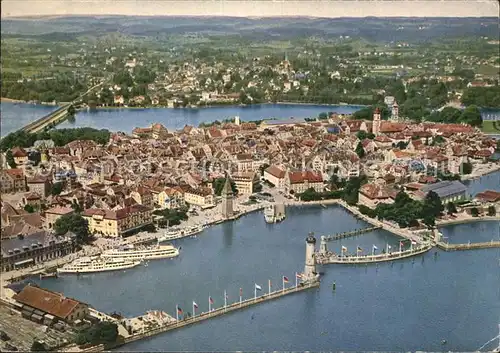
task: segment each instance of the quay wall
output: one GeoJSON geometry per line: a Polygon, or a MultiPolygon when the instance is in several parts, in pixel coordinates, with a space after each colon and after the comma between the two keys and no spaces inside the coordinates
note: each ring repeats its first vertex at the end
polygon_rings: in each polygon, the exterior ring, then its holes
{"type": "Polygon", "coordinates": [[[470,243],[470,244],[466,243],[458,244],[447,244],[442,242],[438,242],[437,245],[439,248],[445,251],[453,251],[468,250],[477,249],[496,248],[500,248],[500,241],[489,241],[491,242],[470,243]]]}
{"type": "Polygon", "coordinates": [[[484,216],[469,218],[461,219],[457,219],[441,221],[436,222],[436,226],[440,227],[444,227],[444,226],[461,224],[478,222],[493,221],[500,221],[500,215],[496,215],[498,216],[484,216]]]}

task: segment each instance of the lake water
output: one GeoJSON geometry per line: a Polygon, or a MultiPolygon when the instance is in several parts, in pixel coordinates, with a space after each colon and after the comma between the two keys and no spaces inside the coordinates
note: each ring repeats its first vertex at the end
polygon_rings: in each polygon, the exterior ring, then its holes
{"type": "Polygon", "coordinates": [[[485,175],[473,180],[464,181],[464,183],[468,188],[468,192],[471,196],[475,196],[477,193],[482,192],[486,190],[495,190],[500,191],[500,170],[492,173],[485,175]]]}
{"type": "Polygon", "coordinates": [[[32,104],[18,103],[2,102],[0,105],[0,115],[1,113],[0,126],[1,130],[0,135],[2,137],[21,128],[29,123],[42,117],[59,108],[56,106],[36,105],[32,104]]]}
{"type": "Polygon", "coordinates": [[[465,224],[460,224],[447,226],[440,228],[440,231],[450,244],[466,243],[470,242],[473,243],[493,241],[500,241],[500,221],[479,221],[465,224]]]}
{"type": "MultiPolygon", "coordinates": [[[[378,265],[329,265],[320,269],[323,273],[321,287],[283,298],[126,346],[127,351],[246,351],[297,350],[406,351],[415,350],[438,351],[473,351],[497,335],[500,309],[498,260],[500,249],[448,253],[433,249],[422,256],[378,265]],[[337,285],[334,292],[331,286],[334,280],[337,285]],[[447,345],[440,345],[445,338],[447,345]]],[[[207,310],[209,294],[215,299],[215,306],[223,305],[223,291],[227,290],[230,302],[238,301],[239,287],[243,288],[244,298],[252,297],[255,282],[267,291],[267,282],[270,278],[274,288],[281,288],[281,276],[285,275],[294,283],[294,272],[304,270],[305,238],[310,231],[315,232],[319,244],[319,236],[368,226],[335,205],[326,209],[319,207],[287,208],[287,220],[280,224],[267,225],[261,212],[247,215],[234,222],[219,225],[204,231],[196,238],[179,240],[175,245],[182,247],[180,256],[176,259],[151,261],[148,267],[140,267],[123,272],[66,277],[42,280],[43,286],[89,303],[99,310],[107,312],[117,311],[127,316],[141,314],[148,310],[164,310],[175,316],[175,306],[179,305],[185,312],[192,310],[192,300],[196,301],[202,311],[207,310]]],[[[388,243],[397,248],[399,239],[382,230],[328,244],[336,252],[344,245],[352,253],[358,245],[369,252],[374,244],[381,250],[388,243]]]]}
{"type": "MultiPolygon", "coordinates": [[[[136,127],[146,127],[158,122],[171,129],[183,128],[186,124],[196,126],[203,122],[219,121],[237,116],[243,121],[267,119],[273,118],[284,119],[292,117],[301,118],[316,117],[323,112],[335,112],[343,114],[351,114],[364,106],[295,105],[291,104],[261,104],[263,105],[239,106],[224,106],[216,107],[176,109],[170,108],[120,109],[101,109],[90,111],[79,111],[73,124],[67,121],[59,125],[58,128],[79,127],[88,127],[101,128],[129,133],[136,127]]],[[[57,108],[39,105],[2,103],[2,136],[18,129],[30,122],[47,114],[57,108]]]]}

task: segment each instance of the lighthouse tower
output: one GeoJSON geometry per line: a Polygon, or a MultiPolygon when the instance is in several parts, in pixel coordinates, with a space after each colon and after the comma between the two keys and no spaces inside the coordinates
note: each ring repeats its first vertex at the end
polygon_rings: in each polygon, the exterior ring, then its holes
{"type": "Polygon", "coordinates": [[[381,120],[381,116],[379,108],[376,108],[373,115],[372,132],[375,135],[379,135],[380,133],[381,120]]]}
{"type": "Polygon", "coordinates": [[[309,233],[308,237],[306,239],[306,253],[304,273],[302,278],[304,282],[311,282],[317,280],[316,263],[315,252],[315,248],[316,240],[313,233],[309,233]]]}

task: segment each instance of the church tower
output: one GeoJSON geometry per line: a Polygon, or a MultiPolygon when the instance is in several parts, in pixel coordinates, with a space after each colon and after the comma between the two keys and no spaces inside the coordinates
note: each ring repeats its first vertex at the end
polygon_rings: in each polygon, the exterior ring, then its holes
{"type": "Polygon", "coordinates": [[[318,276],[316,269],[316,265],[315,250],[316,239],[313,234],[314,233],[310,233],[306,239],[306,253],[304,273],[302,278],[304,282],[313,282],[317,280],[318,276]]]}
{"type": "Polygon", "coordinates": [[[224,186],[221,193],[222,198],[221,211],[223,217],[225,218],[229,218],[233,216],[233,194],[231,186],[229,174],[226,173],[226,178],[224,186]]]}
{"type": "Polygon", "coordinates": [[[375,135],[379,135],[380,133],[381,120],[381,116],[379,108],[376,108],[373,115],[372,132],[375,135]]]}
{"type": "Polygon", "coordinates": [[[399,107],[396,101],[395,100],[392,106],[391,115],[391,120],[399,121],[399,107]]]}

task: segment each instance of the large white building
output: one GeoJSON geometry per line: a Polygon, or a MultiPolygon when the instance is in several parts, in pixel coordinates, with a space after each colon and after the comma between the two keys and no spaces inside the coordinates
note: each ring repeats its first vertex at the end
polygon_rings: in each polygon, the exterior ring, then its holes
{"type": "Polygon", "coordinates": [[[274,185],[277,188],[281,190],[284,189],[285,177],[286,172],[276,166],[270,166],[264,170],[263,178],[267,181],[274,185]]]}

